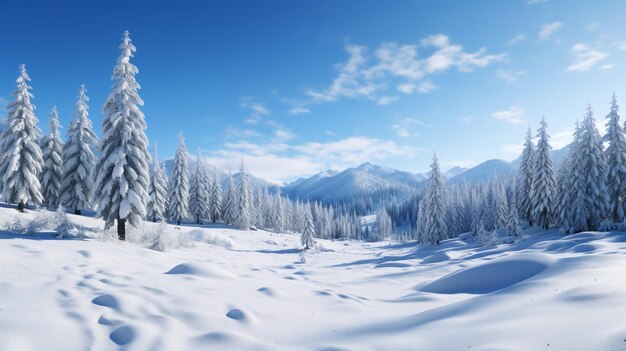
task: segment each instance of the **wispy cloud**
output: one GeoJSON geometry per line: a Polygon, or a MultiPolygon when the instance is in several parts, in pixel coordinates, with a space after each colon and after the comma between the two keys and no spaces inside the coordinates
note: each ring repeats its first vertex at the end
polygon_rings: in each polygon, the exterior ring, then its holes
{"type": "Polygon", "coordinates": [[[293,115],[296,115],[309,113],[311,112],[308,108],[302,107],[294,107],[290,109],[289,110],[288,112],[293,115]]]}
{"type": "Polygon", "coordinates": [[[505,110],[494,112],[492,115],[492,117],[498,120],[511,124],[520,124],[525,122],[521,118],[524,113],[523,109],[519,106],[512,106],[505,110]]]}
{"type": "Polygon", "coordinates": [[[262,121],[262,117],[272,114],[270,113],[272,112],[261,103],[255,101],[251,98],[247,97],[248,98],[243,98],[240,104],[241,107],[250,111],[250,115],[246,118],[244,122],[248,124],[256,124],[262,121]]]}
{"type": "Polygon", "coordinates": [[[390,42],[380,44],[371,55],[367,46],[357,45],[347,45],[345,48],[349,55],[346,62],[336,65],[338,74],[333,80],[329,87],[322,89],[308,89],[305,94],[316,103],[335,101],[342,98],[363,98],[373,100],[381,104],[391,103],[398,98],[391,99],[388,90],[390,86],[403,94],[428,93],[435,89],[436,85],[431,80],[424,80],[430,75],[441,73],[454,69],[460,72],[470,72],[476,69],[485,67],[504,58],[506,54],[487,54],[486,48],[481,48],[473,52],[467,52],[461,45],[453,44],[448,36],[439,34],[422,39],[418,44],[401,44],[390,42]],[[429,54],[421,58],[418,54],[418,49],[429,54]]]}
{"type": "Polygon", "coordinates": [[[395,123],[391,125],[391,128],[395,130],[397,135],[401,137],[408,137],[417,136],[421,133],[413,131],[414,127],[418,126],[425,127],[432,127],[432,124],[427,123],[422,120],[414,118],[402,118],[395,123]]]}
{"type": "Polygon", "coordinates": [[[420,83],[418,87],[418,92],[423,94],[427,94],[437,89],[438,87],[430,81],[425,81],[421,83],[420,83]]]}
{"type": "Polygon", "coordinates": [[[525,71],[519,70],[517,71],[501,69],[497,69],[499,70],[496,70],[496,77],[511,83],[516,81],[525,74],[525,71]]]}
{"type": "Polygon", "coordinates": [[[389,96],[385,95],[387,96],[383,96],[378,99],[377,102],[380,105],[388,105],[395,102],[399,99],[397,96],[389,96]]]}
{"type": "MultiPolygon", "coordinates": [[[[566,71],[574,72],[577,71],[586,71],[590,70],[595,67],[598,63],[606,59],[610,55],[608,54],[592,48],[582,43],[578,43],[571,48],[571,52],[574,58],[573,62],[566,68],[566,71]]],[[[607,67],[603,69],[612,68],[611,66],[607,67]]]]}
{"type": "Polygon", "coordinates": [[[561,22],[551,22],[553,23],[544,24],[541,29],[538,35],[539,39],[543,40],[547,39],[555,33],[555,32],[563,27],[563,23],[561,22]]]}
{"type": "Polygon", "coordinates": [[[526,36],[523,34],[518,34],[510,38],[505,42],[505,46],[507,47],[511,47],[517,44],[526,40],[526,36]]]}

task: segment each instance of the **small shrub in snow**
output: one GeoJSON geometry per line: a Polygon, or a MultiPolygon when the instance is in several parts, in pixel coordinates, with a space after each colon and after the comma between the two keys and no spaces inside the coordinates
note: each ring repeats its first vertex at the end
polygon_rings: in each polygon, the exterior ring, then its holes
{"type": "Polygon", "coordinates": [[[626,231],[626,222],[620,222],[616,223],[610,220],[603,220],[598,228],[599,231],[626,231]]]}
{"type": "Polygon", "coordinates": [[[487,231],[481,223],[479,227],[477,238],[478,244],[479,242],[482,246],[491,247],[498,245],[500,242],[498,238],[497,231],[498,230],[487,231]]]}
{"type": "Polygon", "coordinates": [[[66,213],[60,205],[54,215],[54,220],[56,228],[55,229],[57,233],[57,238],[61,238],[73,235],[77,230],[76,226],[70,221],[66,213]]]}
{"type": "Polygon", "coordinates": [[[19,219],[17,219],[12,222],[7,223],[7,224],[4,229],[5,231],[17,234],[26,234],[27,232],[27,228],[23,225],[19,219]]]}

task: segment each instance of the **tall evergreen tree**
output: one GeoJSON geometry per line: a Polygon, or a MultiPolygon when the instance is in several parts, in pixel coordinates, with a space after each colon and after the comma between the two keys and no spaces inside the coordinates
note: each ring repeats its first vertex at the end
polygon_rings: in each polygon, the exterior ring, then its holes
{"type": "Polygon", "coordinates": [[[149,195],[149,199],[147,207],[147,218],[154,222],[164,220],[167,207],[167,200],[168,196],[167,187],[167,176],[163,165],[159,163],[158,159],[157,144],[155,141],[154,146],[154,153],[153,157],[150,178],[150,182],[148,190],[149,195]]]}
{"type": "Polygon", "coordinates": [[[531,194],[532,190],[533,174],[535,152],[535,147],[532,141],[532,136],[530,126],[528,128],[520,165],[517,177],[516,194],[518,210],[521,218],[526,220],[531,226],[533,222],[531,213],[532,211],[531,194]]]}
{"type": "Polygon", "coordinates": [[[148,141],[145,132],[147,127],[143,112],[138,108],[144,104],[138,94],[140,87],[134,77],[138,72],[138,68],[129,61],[136,50],[126,30],[120,48],[122,52],[113,71],[112,78],[115,82],[111,92],[103,108],[104,116],[102,127],[103,132],[100,148],[102,156],[96,166],[95,195],[99,215],[105,220],[105,228],[111,228],[117,219],[117,232],[120,240],[125,240],[125,226],[127,220],[135,228],[147,214],[145,206],[148,201],[149,169],[150,156],[147,149],[148,141]]]}
{"type": "Polygon", "coordinates": [[[607,132],[603,138],[603,142],[608,142],[609,144],[605,152],[607,167],[607,186],[609,202],[609,219],[615,222],[620,222],[624,221],[624,206],[623,201],[626,197],[626,141],[623,128],[620,122],[619,109],[615,93],[611,97],[610,113],[606,117],[608,121],[606,122],[607,132]]]}
{"type": "Polygon", "coordinates": [[[574,175],[576,182],[576,195],[575,204],[576,208],[573,221],[573,231],[576,232],[586,230],[596,230],[602,220],[606,218],[608,206],[606,180],[607,180],[606,163],[604,156],[602,139],[596,127],[590,104],[587,109],[587,113],[579,129],[579,133],[576,154],[576,158],[574,164],[574,175]]]}
{"type": "Polygon", "coordinates": [[[313,222],[313,218],[310,205],[308,203],[306,206],[305,221],[304,230],[301,236],[301,243],[304,250],[312,249],[315,245],[314,237],[315,235],[315,226],[313,222]]]}
{"type": "Polygon", "coordinates": [[[54,207],[56,209],[59,205],[61,192],[62,171],[63,167],[62,150],[64,145],[60,133],[61,124],[60,123],[56,106],[52,108],[50,123],[50,134],[42,138],[41,146],[42,150],[44,163],[41,175],[41,184],[44,203],[48,206],[54,207]]]}
{"type": "Polygon", "coordinates": [[[17,85],[13,95],[16,99],[8,105],[7,129],[3,132],[2,149],[2,155],[0,159],[0,173],[2,177],[2,193],[4,201],[18,204],[17,209],[22,212],[28,201],[38,205],[42,203],[41,185],[39,179],[39,175],[43,168],[43,160],[39,140],[41,132],[37,125],[38,120],[34,113],[35,108],[31,101],[34,96],[30,92],[31,88],[28,84],[30,78],[27,73],[25,65],[20,65],[20,74],[16,81],[17,85]]]}
{"type": "Polygon", "coordinates": [[[543,117],[538,133],[537,151],[534,162],[532,189],[531,193],[532,215],[536,223],[544,229],[548,229],[553,219],[554,213],[554,199],[556,188],[556,181],[553,169],[552,157],[551,153],[552,149],[549,143],[549,136],[547,132],[547,123],[543,117]]]}
{"type": "Polygon", "coordinates": [[[184,137],[183,138],[182,132],[179,136],[179,145],[174,160],[174,166],[168,190],[169,194],[169,219],[175,221],[176,221],[179,226],[181,221],[189,217],[188,204],[189,206],[189,185],[187,159],[187,155],[184,137]]]}
{"type": "Polygon", "coordinates": [[[421,243],[429,243],[437,246],[441,241],[447,238],[448,232],[444,217],[445,213],[445,198],[443,182],[440,171],[436,152],[433,156],[433,162],[431,165],[431,173],[424,200],[425,228],[422,229],[421,243]]]}
{"type": "Polygon", "coordinates": [[[217,172],[214,172],[213,179],[211,185],[211,205],[210,209],[211,215],[211,221],[216,222],[222,219],[222,199],[223,195],[222,194],[221,181],[218,176],[217,172]]]}
{"type": "Polygon", "coordinates": [[[234,187],[232,173],[229,172],[229,175],[227,181],[226,192],[224,197],[222,213],[223,219],[226,224],[231,225],[235,225],[236,217],[236,200],[235,198],[236,190],[234,187]]]}
{"type": "Polygon", "coordinates": [[[206,184],[207,172],[203,162],[198,154],[196,159],[196,163],[193,176],[191,178],[189,210],[191,216],[195,219],[197,224],[200,224],[202,219],[210,217],[209,200],[209,191],[206,184]]]}
{"type": "Polygon", "coordinates": [[[508,219],[507,223],[506,228],[508,235],[513,236],[522,236],[522,229],[519,220],[515,198],[515,192],[513,192],[512,198],[510,202],[508,219]]]}
{"type": "Polygon", "coordinates": [[[96,162],[96,158],[93,151],[97,142],[97,138],[94,132],[91,120],[89,119],[88,106],[89,99],[84,85],[81,85],[77,101],[75,105],[74,119],[71,123],[67,133],[67,140],[63,148],[62,156],[63,160],[63,178],[61,186],[61,204],[66,207],[73,209],[75,214],[81,214],[81,209],[86,209],[91,207],[91,195],[92,181],[94,177],[92,173],[96,162]]]}
{"type": "Polygon", "coordinates": [[[236,192],[236,203],[235,224],[238,228],[246,230],[249,229],[251,224],[251,217],[250,213],[251,207],[251,194],[247,171],[242,159],[240,168],[239,179],[236,192]]]}

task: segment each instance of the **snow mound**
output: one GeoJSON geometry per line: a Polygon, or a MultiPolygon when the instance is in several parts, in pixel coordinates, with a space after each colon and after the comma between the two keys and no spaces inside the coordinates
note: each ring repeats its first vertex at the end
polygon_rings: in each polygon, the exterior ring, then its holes
{"type": "Polygon", "coordinates": [[[218,267],[208,264],[192,263],[188,262],[179,264],[169,270],[164,274],[177,275],[187,275],[198,276],[208,278],[232,278],[236,276],[230,272],[218,267]]]}
{"type": "Polygon", "coordinates": [[[486,294],[506,288],[528,279],[540,273],[550,266],[551,262],[547,256],[540,254],[528,254],[510,258],[496,259],[487,263],[457,271],[443,277],[421,288],[420,291],[441,294],[458,294],[462,293],[471,294],[486,294]]]}

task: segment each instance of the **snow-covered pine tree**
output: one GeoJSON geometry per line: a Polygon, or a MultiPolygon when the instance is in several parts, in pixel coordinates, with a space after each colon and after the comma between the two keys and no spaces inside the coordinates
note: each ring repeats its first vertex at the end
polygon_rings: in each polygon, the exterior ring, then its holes
{"type": "Polygon", "coordinates": [[[574,175],[576,182],[576,203],[573,222],[573,231],[576,232],[587,230],[596,230],[602,220],[606,218],[608,206],[607,200],[606,173],[606,162],[604,156],[602,139],[596,127],[591,106],[587,106],[587,113],[581,125],[580,126],[574,165],[574,175]]]}
{"type": "Polygon", "coordinates": [[[222,194],[221,181],[218,176],[217,172],[214,172],[213,179],[211,186],[211,200],[212,198],[210,210],[211,214],[211,219],[214,223],[222,219],[222,194]]]}
{"type": "Polygon", "coordinates": [[[304,250],[312,249],[315,245],[314,237],[315,233],[315,227],[313,222],[313,218],[311,210],[310,204],[306,204],[305,222],[304,229],[301,236],[301,244],[304,250]]]}
{"type": "Polygon", "coordinates": [[[280,193],[279,193],[273,198],[273,202],[271,210],[272,227],[276,233],[280,233],[284,231],[285,221],[283,204],[281,200],[280,193]]]}
{"type": "MultiPolygon", "coordinates": [[[[577,141],[576,136],[579,132],[575,132],[575,139],[570,145],[570,147],[557,172],[557,188],[555,202],[555,215],[558,225],[563,233],[569,233],[572,228],[573,204],[573,200],[575,197],[575,180],[572,169],[573,167],[572,161],[577,147],[577,141]]],[[[577,123],[576,130],[579,128],[577,123]]]]}
{"type": "Polygon", "coordinates": [[[235,225],[236,213],[236,202],[235,198],[236,190],[234,187],[232,173],[229,172],[229,175],[227,181],[226,191],[223,202],[222,216],[225,223],[229,225],[235,225]]]}
{"type": "Polygon", "coordinates": [[[61,125],[59,121],[58,112],[55,105],[51,111],[50,128],[50,134],[42,138],[41,145],[44,163],[41,175],[41,185],[44,204],[56,208],[58,207],[60,202],[63,162],[62,155],[63,143],[60,132],[61,125]]]}
{"type": "Polygon", "coordinates": [[[433,156],[433,162],[431,165],[431,176],[426,191],[426,195],[424,201],[425,226],[422,230],[422,235],[420,239],[420,243],[429,243],[437,246],[440,242],[448,237],[448,230],[444,219],[445,211],[445,198],[443,182],[440,172],[438,160],[435,152],[433,156]]]}
{"type": "Polygon", "coordinates": [[[163,165],[159,163],[158,158],[157,143],[155,140],[154,147],[150,179],[150,184],[148,189],[149,199],[147,206],[147,219],[151,220],[154,222],[160,221],[164,219],[167,208],[168,193],[167,190],[167,176],[163,165]]]}
{"type": "Polygon", "coordinates": [[[179,145],[174,158],[174,166],[168,189],[169,207],[169,211],[168,212],[170,220],[176,221],[179,226],[181,221],[189,217],[188,204],[189,206],[189,185],[187,159],[187,155],[183,133],[179,133],[179,145]]]}
{"type": "Polygon", "coordinates": [[[239,181],[237,185],[236,196],[236,202],[235,225],[241,229],[246,230],[250,229],[251,221],[250,209],[251,205],[251,194],[249,184],[247,171],[242,159],[240,167],[239,177],[239,181]]]}
{"type": "Polygon", "coordinates": [[[603,137],[603,141],[610,143],[605,152],[607,167],[607,187],[609,202],[609,219],[615,222],[620,222],[624,221],[624,206],[623,201],[626,196],[626,141],[623,128],[620,122],[619,109],[615,93],[614,92],[611,99],[610,112],[606,117],[608,120],[606,124],[607,132],[603,137]]]}
{"type": "Polygon", "coordinates": [[[532,189],[531,193],[532,215],[534,221],[544,229],[548,229],[553,220],[554,212],[554,199],[556,188],[556,181],[553,168],[551,151],[552,149],[549,143],[549,136],[547,132],[547,123],[543,117],[538,132],[537,150],[534,161],[532,189]]]}
{"type": "Polygon", "coordinates": [[[39,181],[39,175],[43,168],[43,160],[39,140],[41,132],[37,125],[38,120],[34,113],[35,107],[30,100],[35,97],[30,93],[31,88],[28,84],[30,78],[27,73],[25,65],[19,65],[20,74],[16,81],[16,89],[13,94],[15,100],[8,105],[7,122],[7,129],[3,132],[2,149],[2,157],[0,157],[0,173],[2,177],[2,196],[4,201],[17,204],[17,209],[22,213],[27,202],[32,202],[37,205],[42,203],[41,185],[39,181]]]}
{"type": "Polygon", "coordinates": [[[96,158],[93,151],[97,142],[97,137],[93,130],[92,121],[89,119],[88,106],[89,99],[86,93],[85,85],[81,85],[77,101],[75,105],[74,119],[71,123],[67,133],[67,139],[62,151],[63,165],[63,176],[61,186],[61,204],[67,208],[72,208],[75,214],[81,214],[81,209],[86,209],[91,207],[91,193],[92,183],[94,178],[93,171],[96,162],[96,158]]]}
{"type": "Polygon", "coordinates": [[[102,127],[103,132],[100,148],[102,156],[96,166],[95,173],[95,197],[99,215],[105,220],[105,228],[110,228],[117,219],[117,232],[120,240],[125,240],[125,225],[127,220],[132,227],[137,227],[146,215],[145,206],[148,200],[149,168],[150,156],[148,152],[148,141],[145,131],[147,127],[143,112],[138,108],[144,104],[138,94],[140,87],[134,77],[138,72],[138,68],[129,61],[136,50],[126,30],[120,47],[121,52],[113,71],[112,78],[115,82],[111,92],[103,108],[104,116],[102,127]]]}
{"type": "Polygon", "coordinates": [[[508,222],[507,220],[506,230],[509,236],[522,236],[522,230],[519,219],[518,214],[515,196],[515,192],[513,192],[509,207],[508,222]]]}
{"type": "Polygon", "coordinates": [[[390,237],[393,233],[393,226],[391,217],[388,214],[385,208],[381,208],[376,214],[378,226],[378,240],[382,240],[390,237]]]}
{"type": "Polygon", "coordinates": [[[532,141],[531,129],[529,125],[527,133],[518,174],[516,180],[517,194],[516,194],[518,210],[521,218],[527,221],[531,226],[533,222],[531,213],[532,211],[531,194],[532,190],[533,174],[535,152],[535,147],[532,141]]]}
{"type": "Polygon", "coordinates": [[[206,186],[206,180],[207,176],[206,168],[199,154],[196,158],[196,165],[191,179],[189,203],[189,208],[190,216],[194,218],[197,224],[200,224],[202,219],[208,218],[210,216],[209,201],[209,192],[206,186]]]}

